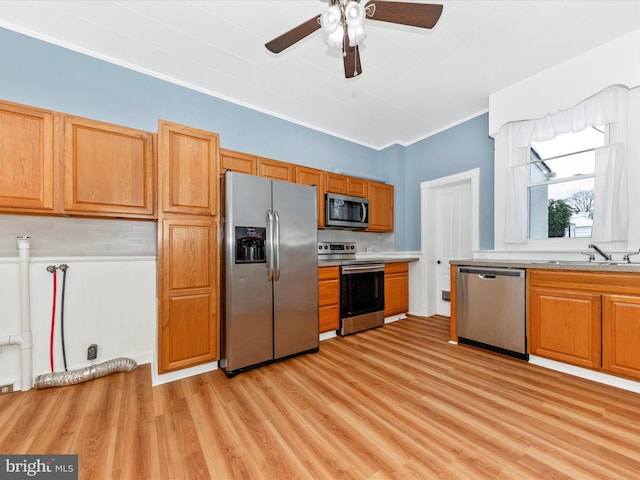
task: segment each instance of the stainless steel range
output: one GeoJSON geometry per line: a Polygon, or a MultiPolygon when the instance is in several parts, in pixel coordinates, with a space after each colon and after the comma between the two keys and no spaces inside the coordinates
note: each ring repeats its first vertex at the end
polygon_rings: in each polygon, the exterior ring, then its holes
{"type": "Polygon", "coordinates": [[[343,336],[384,325],[384,264],[367,261],[359,261],[356,257],[356,247],[355,242],[319,242],[318,247],[319,261],[326,260],[337,260],[341,262],[340,292],[340,305],[341,321],[339,334],[343,336]]]}

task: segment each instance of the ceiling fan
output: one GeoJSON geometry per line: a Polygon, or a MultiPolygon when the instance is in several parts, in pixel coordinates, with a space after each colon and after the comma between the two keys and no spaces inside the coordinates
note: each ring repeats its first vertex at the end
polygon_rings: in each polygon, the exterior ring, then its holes
{"type": "Polygon", "coordinates": [[[308,20],[270,41],[265,44],[266,48],[270,51],[277,54],[318,30],[322,28],[327,34],[326,40],[329,46],[342,49],[345,78],[354,78],[362,73],[359,50],[359,46],[365,36],[363,26],[364,18],[368,19],[411,26],[430,29],[434,27],[440,17],[443,5],[377,0],[328,0],[330,5],[326,12],[308,20]]]}

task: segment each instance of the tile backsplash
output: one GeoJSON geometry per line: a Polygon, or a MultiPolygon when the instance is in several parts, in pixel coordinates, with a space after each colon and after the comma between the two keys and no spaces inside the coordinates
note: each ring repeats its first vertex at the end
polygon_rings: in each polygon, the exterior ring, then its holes
{"type": "Polygon", "coordinates": [[[31,236],[30,255],[36,257],[105,256],[156,256],[156,222],[152,221],[74,218],[39,216],[0,215],[0,257],[18,257],[16,237],[26,235],[31,236]]]}

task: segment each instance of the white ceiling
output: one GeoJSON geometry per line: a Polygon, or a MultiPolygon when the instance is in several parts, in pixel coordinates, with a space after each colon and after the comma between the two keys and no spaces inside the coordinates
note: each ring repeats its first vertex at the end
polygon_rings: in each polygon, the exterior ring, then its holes
{"type": "Polygon", "coordinates": [[[640,27],[640,1],[503,1],[440,1],[445,6],[439,22],[432,31],[369,20],[364,21],[367,37],[361,49],[363,75],[346,81],[341,58],[324,44],[320,30],[277,56],[265,50],[264,43],[327,9],[327,3],[319,0],[261,1],[0,1],[0,25],[29,35],[210,94],[270,114],[377,149],[397,143],[407,145],[487,110],[489,94],[640,27]]]}

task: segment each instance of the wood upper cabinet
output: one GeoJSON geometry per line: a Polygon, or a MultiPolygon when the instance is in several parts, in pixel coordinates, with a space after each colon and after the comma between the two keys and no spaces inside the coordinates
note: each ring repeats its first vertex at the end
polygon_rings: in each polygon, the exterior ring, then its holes
{"type": "Polygon", "coordinates": [[[296,180],[295,165],[288,163],[276,160],[259,157],[258,156],[257,161],[258,176],[294,183],[296,180]]]}
{"type": "Polygon", "coordinates": [[[205,216],[169,216],[164,218],[159,226],[160,233],[159,254],[159,302],[158,351],[159,373],[164,373],[217,360],[219,355],[218,290],[218,282],[219,266],[217,252],[217,225],[215,217],[205,216]]]}
{"type": "Polygon", "coordinates": [[[368,184],[369,213],[369,226],[368,231],[383,232],[391,232],[394,228],[394,187],[392,185],[369,181],[368,184]]]}
{"type": "Polygon", "coordinates": [[[159,203],[164,212],[182,214],[209,215],[217,215],[218,209],[219,172],[218,174],[219,136],[215,133],[160,120],[158,126],[159,161],[161,198],[159,203]]]}
{"type": "Polygon", "coordinates": [[[352,177],[347,177],[347,195],[355,196],[364,198],[368,198],[368,181],[363,179],[352,177]]]}
{"type": "Polygon", "coordinates": [[[365,198],[368,196],[368,184],[367,180],[335,173],[331,172],[325,172],[325,191],[328,192],[365,198]]]}
{"type": "Polygon", "coordinates": [[[319,333],[340,329],[340,266],[331,266],[329,267],[319,267],[319,280],[318,284],[319,292],[318,296],[319,310],[319,333]]]}
{"type": "Polygon", "coordinates": [[[225,149],[220,149],[220,175],[224,175],[227,170],[253,175],[257,175],[257,157],[252,155],[225,149]]]}
{"type": "Polygon", "coordinates": [[[409,309],[409,285],[408,262],[400,262],[396,263],[385,263],[384,281],[385,311],[384,313],[385,317],[407,313],[409,309]]]}
{"type": "Polygon", "coordinates": [[[64,185],[64,211],[112,216],[143,217],[153,218],[155,203],[154,181],[155,173],[154,134],[143,131],[79,117],[63,115],[64,185]]]}
{"type": "Polygon", "coordinates": [[[324,228],[324,214],[325,210],[324,199],[324,172],[320,170],[312,168],[300,166],[295,166],[296,179],[296,183],[301,184],[316,186],[317,206],[318,217],[317,220],[317,224],[319,228],[324,228]]]}
{"type": "Polygon", "coordinates": [[[0,102],[0,211],[54,213],[54,186],[56,182],[57,167],[54,143],[54,132],[55,116],[54,112],[7,102],[0,102]]]}
{"type": "Polygon", "coordinates": [[[632,378],[640,381],[640,296],[620,295],[602,295],[602,369],[607,372],[632,378]]]}
{"type": "Polygon", "coordinates": [[[531,354],[592,369],[600,367],[601,309],[599,294],[584,292],[578,292],[567,290],[531,287],[529,292],[530,312],[529,350],[531,354]]]}
{"type": "Polygon", "coordinates": [[[344,175],[339,174],[330,172],[325,172],[325,192],[329,192],[334,193],[345,195],[347,194],[347,181],[348,177],[344,175]]]}

